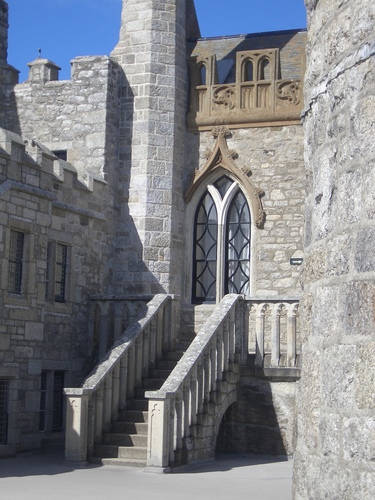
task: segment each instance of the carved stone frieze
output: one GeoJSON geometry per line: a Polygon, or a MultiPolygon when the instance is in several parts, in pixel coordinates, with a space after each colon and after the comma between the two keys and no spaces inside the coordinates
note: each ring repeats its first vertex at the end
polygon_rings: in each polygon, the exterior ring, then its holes
{"type": "MultiPolygon", "coordinates": [[[[190,61],[191,87],[190,108],[188,116],[188,126],[193,129],[208,130],[220,123],[229,127],[266,126],[277,124],[299,124],[302,104],[302,84],[300,79],[280,79],[281,74],[279,48],[272,49],[240,51],[236,53],[235,68],[235,81],[220,81],[218,69],[219,62],[214,55],[203,57],[193,57],[190,61]]],[[[301,61],[304,59],[301,53],[301,61]]]]}
{"type": "Polygon", "coordinates": [[[291,80],[292,81],[286,81],[278,82],[277,87],[277,106],[295,106],[299,105],[301,101],[300,96],[300,86],[299,81],[295,81],[291,80]]]}
{"type": "Polygon", "coordinates": [[[235,89],[231,86],[221,86],[214,89],[213,94],[212,101],[212,105],[213,109],[221,111],[223,109],[227,110],[231,110],[235,108],[236,98],[236,94],[235,89]]]}

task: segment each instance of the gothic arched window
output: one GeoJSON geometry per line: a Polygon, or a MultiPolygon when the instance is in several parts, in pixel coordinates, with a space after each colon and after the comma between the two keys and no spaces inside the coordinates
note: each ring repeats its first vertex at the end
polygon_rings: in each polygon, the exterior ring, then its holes
{"type": "Polygon", "coordinates": [[[194,303],[207,302],[217,302],[225,293],[249,294],[250,276],[250,260],[251,220],[249,207],[245,196],[237,183],[225,174],[207,187],[197,206],[194,223],[193,293],[193,299],[194,303]]]}

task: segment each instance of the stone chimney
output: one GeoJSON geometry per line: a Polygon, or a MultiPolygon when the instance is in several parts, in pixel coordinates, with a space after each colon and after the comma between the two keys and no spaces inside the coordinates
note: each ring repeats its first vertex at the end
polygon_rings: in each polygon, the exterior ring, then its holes
{"type": "Polygon", "coordinates": [[[29,73],[28,82],[33,83],[45,83],[51,81],[57,81],[59,77],[59,71],[61,68],[51,61],[47,59],[38,58],[28,64],[29,68],[29,73]]]}

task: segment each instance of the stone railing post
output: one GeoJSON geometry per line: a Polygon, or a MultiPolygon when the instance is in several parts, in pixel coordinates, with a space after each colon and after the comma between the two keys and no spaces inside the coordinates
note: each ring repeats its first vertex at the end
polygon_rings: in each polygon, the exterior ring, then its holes
{"type": "Polygon", "coordinates": [[[82,463],[86,462],[87,458],[88,415],[88,408],[89,394],[83,389],[76,388],[78,389],[65,389],[64,391],[67,398],[66,425],[65,450],[65,459],[67,462],[82,463]]]}
{"type": "Polygon", "coordinates": [[[165,469],[169,466],[171,449],[171,443],[170,443],[172,436],[169,428],[171,408],[171,399],[167,397],[162,399],[151,397],[148,404],[149,417],[148,432],[147,455],[147,467],[161,468],[165,469]]]}

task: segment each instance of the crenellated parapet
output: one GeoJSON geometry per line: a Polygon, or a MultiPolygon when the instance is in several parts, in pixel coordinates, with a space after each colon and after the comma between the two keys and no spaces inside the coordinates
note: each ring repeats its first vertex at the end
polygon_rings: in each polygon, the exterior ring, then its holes
{"type": "Polygon", "coordinates": [[[58,157],[51,151],[43,145],[34,140],[24,140],[18,135],[4,129],[0,129],[0,198],[8,192],[18,192],[31,199],[38,200],[42,199],[47,200],[52,204],[52,210],[56,208],[64,211],[78,214],[101,220],[106,220],[104,199],[101,203],[101,210],[92,210],[92,206],[100,207],[98,197],[103,198],[103,190],[107,185],[106,181],[98,175],[89,171],[79,173],[72,164],[58,157]],[[90,194],[95,198],[96,202],[92,200],[90,194]]]}

